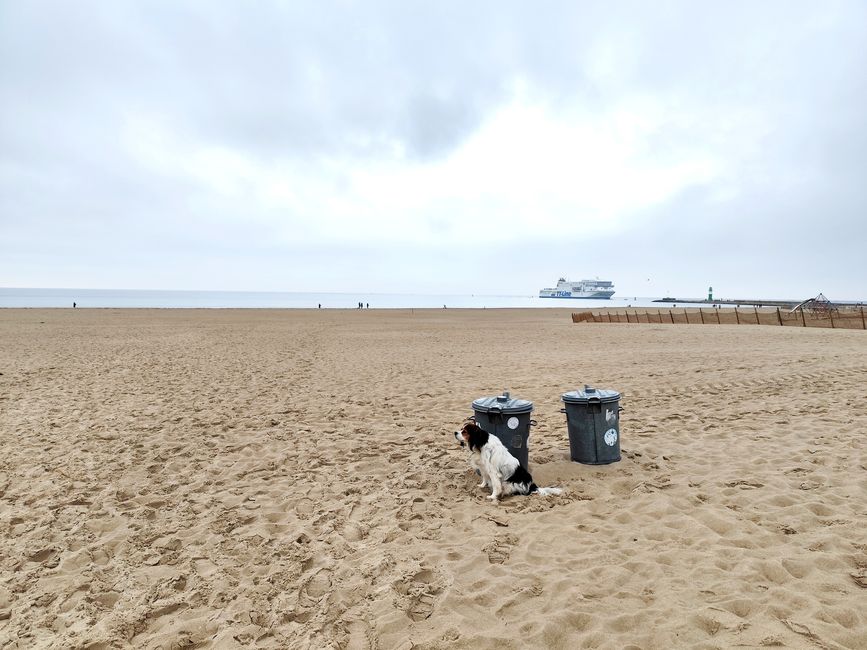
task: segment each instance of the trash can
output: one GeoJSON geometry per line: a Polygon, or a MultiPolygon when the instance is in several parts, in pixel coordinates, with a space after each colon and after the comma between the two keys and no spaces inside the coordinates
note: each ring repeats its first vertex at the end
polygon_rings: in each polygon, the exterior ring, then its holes
{"type": "Polygon", "coordinates": [[[586,385],[584,389],[565,393],[560,397],[566,406],[560,411],[566,414],[571,460],[586,464],[607,464],[621,460],[620,445],[619,414],[622,409],[619,405],[620,393],[612,390],[598,390],[586,385]]]}
{"type": "Polygon", "coordinates": [[[526,400],[511,398],[508,391],[504,391],[500,396],[478,398],[472,402],[475,422],[486,432],[497,436],[524,468],[528,470],[528,443],[530,432],[530,426],[537,424],[530,416],[533,409],[533,403],[526,400]]]}

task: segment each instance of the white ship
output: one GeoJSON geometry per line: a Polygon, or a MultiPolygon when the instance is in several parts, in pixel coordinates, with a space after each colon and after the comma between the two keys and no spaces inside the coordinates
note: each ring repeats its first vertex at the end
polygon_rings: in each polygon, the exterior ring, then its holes
{"type": "Polygon", "coordinates": [[[539,291],[539,298],[591,299],[609,299],[614,293],[614,287],[613,282],[596,279],[592,280],[583,280],[575,282],[560,278],[556,288],[545,288],[539,291]]]}

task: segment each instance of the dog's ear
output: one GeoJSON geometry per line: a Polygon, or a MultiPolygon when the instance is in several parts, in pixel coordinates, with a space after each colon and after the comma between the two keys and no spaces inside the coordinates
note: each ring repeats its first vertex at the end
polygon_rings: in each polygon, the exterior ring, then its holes
{"type": "Polygon", "coordinates": [[[489,434],[482,429],[476,423],[469,423],[465,425],[464,430],[467,434],[469,446],[471,450],[480,450],[488,441],[489,434]]]}

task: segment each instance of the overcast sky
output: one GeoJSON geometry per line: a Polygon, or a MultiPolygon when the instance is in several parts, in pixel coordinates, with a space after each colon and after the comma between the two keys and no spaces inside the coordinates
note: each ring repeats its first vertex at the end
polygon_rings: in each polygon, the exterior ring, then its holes
{"type": "Polygon", "coordinates": [[[0,287],[42,287],[532,294],[563,276],[612,279],[621,295],[701,296],[711,284],[717,296],[867,298],[867,2],[847,2],[412,2],[76,1],[1,0],[0,5],[0,287]]]}

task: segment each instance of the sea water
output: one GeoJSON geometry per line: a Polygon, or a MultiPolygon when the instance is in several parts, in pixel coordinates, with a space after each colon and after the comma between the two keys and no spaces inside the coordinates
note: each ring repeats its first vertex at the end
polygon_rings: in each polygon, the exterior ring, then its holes
{"type": "Polygon", "coordinates": [[[213,291],[81,289],[60,288],[0,288],[0,308],[71,308],[74,301],[79,308],[302,308],[310,309],[323,308],[354,309],[360,303],[372,309],[445,308],[558,308],[572,309],[610,307],[669,307],[653,302],[654,298],[614,296],[610,299],[544,299],[534,295],[430,294],[295,292],[213,291]]]}

